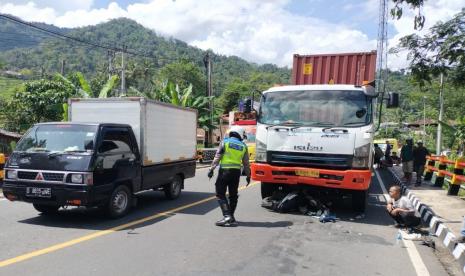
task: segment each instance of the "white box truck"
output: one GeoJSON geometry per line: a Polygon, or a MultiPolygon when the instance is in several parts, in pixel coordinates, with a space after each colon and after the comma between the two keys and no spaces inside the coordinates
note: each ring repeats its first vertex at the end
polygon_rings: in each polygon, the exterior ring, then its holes
{"type": "Polygon", "coordinates": [[[124,216],[135,202],[134,194],[147,190],[163,190],[168,198],[173,199],[178,198],[184,185],[184,179],[195,176],[197,111],[148,100],[144,98],[109,98],[107,99],[70,99],[69,104],[69,122],[43,123],[33,126],[21,139],[5,167],[6,175],[3,190],[5,197],[12,201],[18,200],[32,203],[37,210],[43,213],[53,213],[63,206],[81,206],[92,207],[97,206],[105,208],[111,217],[124,216]]]}

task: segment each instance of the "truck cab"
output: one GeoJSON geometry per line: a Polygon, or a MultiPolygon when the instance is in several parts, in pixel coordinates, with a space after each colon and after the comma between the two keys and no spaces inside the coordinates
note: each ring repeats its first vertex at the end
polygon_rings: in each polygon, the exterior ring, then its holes
{"type": "Polygon", "coordinates": [[[367,191],[371,183],[372,153],[374,129],[373,109],[376,99],[371,89],[359,86],[349,85],[294,85],[270,88],[262,94],[257,123],[255,163],[252,164],[252,178],[257,181],[261,181],[263,198],[270,196],[278,189],[283,187],[291,189],[314,188],[330,190],[352,194],[355,209],[363,210],[366,202],[367,191]]]}
{"type": "Polygon", "coordinates": [[[135,201],[134,194],[144,189],[163,188],[169,198],[175,198],[179,196],[182,186],[182,182],[175,182],[171,173],[168,177],[160,173],[157,186],[144,187],[142,179],[145,172],[142,166],[141,156],[135,135],[130,125],[110,123],[43,123],[33,126],[22,138],[6,164],[3,191],[4,196],[11,201],[22,201],[32,203],[37,210],[43,213],[53,213],[63,206],[103,207],[111,217],[119,217],[125,215],[135,201]]]}

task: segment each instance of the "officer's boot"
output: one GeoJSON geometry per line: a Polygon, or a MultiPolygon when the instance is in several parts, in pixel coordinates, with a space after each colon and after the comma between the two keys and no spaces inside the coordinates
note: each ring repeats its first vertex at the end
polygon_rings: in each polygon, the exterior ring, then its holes
{"type": "Polygon", "coordinates": [[[229,201],[231,217],[231,225],[233,226],[237,226],[237,223],[234,215],[237,206],[238,198],[237,196],[233,197],[229,197],[229,201]]]}
{"type": "Polygon", "coordinates": [[[228,204],[227,200],[225,200],[219,199],[218,202],[222,211],[223,215],[223,219],[220,220],[215,223],[218,226],[229,226],[232,220],[229,204],[228,204]]]}

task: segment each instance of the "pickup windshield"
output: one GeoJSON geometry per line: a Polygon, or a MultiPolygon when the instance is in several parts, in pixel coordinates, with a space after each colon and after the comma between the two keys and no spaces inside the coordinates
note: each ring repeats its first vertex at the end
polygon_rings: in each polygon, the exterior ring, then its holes
{"type": "Polygon", "coordinates": [[[332,91],[318,91],[293,91],[271,92],[264,94],[261,101],[258,121],[263,124],[273,125],[277,125],[285,123],[291,123],[298,124],[302,126],[321,126],[358,127],[371,123],[372,117],[372,100],[366,96],[363,92],[358,90],[348,91],[330,90],[332,91]]]}
{"type": "Polygon", "coordinates": [[[94,149],[95,139],[98,127],[95,125],[82,125],[60,124],[52,124],[48,125],[38,125],[33,127],[21,140],[16,147],[16,151],[27,152],[46,152],[50,153],[55,152],[70,153],[91,151],[94,149]]]}

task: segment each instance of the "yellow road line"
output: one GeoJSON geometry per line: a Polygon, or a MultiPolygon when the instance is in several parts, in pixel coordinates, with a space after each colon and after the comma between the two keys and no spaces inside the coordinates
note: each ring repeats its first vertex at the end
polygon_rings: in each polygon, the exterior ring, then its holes
{"type": "MultiPolygon", "coordinates": [[[[160,218],[160,217],[169,216],[174,213],[194,206],[199,205],[212,200],[216,198],[215,195],[207,198],[163,212],[157,213],[153,215],[127,223],[114,227],[105,230],[101,230],[94,233],[77,238],[45,248],[34,251],[15,257],[1,261],[0,262],[0,268],[23,261],[39,256],[43,255],[62,249],[90,240],[125,229],[153,220],[160,218]]],[[[253,182],[248,187],[255,185],[258,182],[253,182]]],[[[243,186],[238,189],[243,190],[247,188],[247,187],[243,186]]]]}

